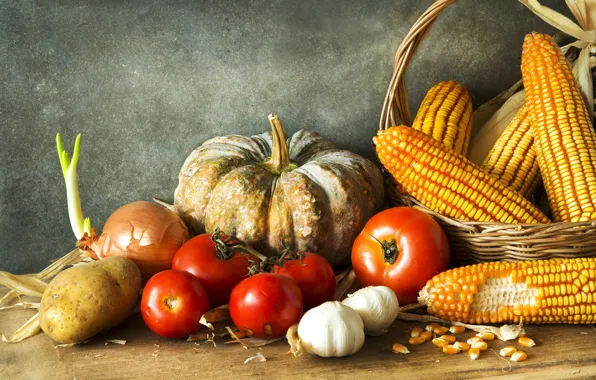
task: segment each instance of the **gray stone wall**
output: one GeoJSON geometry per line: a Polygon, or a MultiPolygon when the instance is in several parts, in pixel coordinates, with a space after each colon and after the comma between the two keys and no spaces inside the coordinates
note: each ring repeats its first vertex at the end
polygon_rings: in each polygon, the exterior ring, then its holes
{"type": "MultiPolygon", "coordinates": [[[[68,220],[64,185],[55,148],[55,134],[60,131],[70,152],[76,133],[83,134],[79,167],[80,187],[84,211],[99,231],[111,212],[124,203],[156,197],[172,201],[178,171],[190,151],[211,136],[230,134],[256,134],[268,129],[266,116],[270,111],[279,114],[288,134],[302,127],[317,130],[341,147],[369,156],[374,155],[371,139],[376,130],[381,105],[391,73],[393,55],[404,34],[431,1],[397,0],[294,1],[290,0],[250,1],[67,1],[3,0],[0,5],[0,269],[22,273],[40,270],[52,259],[69,251],[75,243],[68,220]]],[[[415,111],[427,88],[442,80],[455,79],[467,86],[477,107],[519,79],[520,46],[525,32],[553,30],[514,0],[461,0],[446,10],[422,44],[407,76],[412,107],[415,111]]],[[[543,2],[561,10],[565,7],[563,0],[543,2]]]]}

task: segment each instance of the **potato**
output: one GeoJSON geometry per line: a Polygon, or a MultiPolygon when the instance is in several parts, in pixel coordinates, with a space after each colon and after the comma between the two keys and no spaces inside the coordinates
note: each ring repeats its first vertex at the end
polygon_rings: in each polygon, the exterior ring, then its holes
{"type": "Polygon", "coordinates": [[[119,324],[133,311],[140,293],[141,283],[141,274],[135,263],[127,259],[116,256],[70,268],[58,274],[50,283],[43,294],[39,312],[41,329],[54,340],[61,343],[79,343],[87,340],[101,331],[106,330],[119,324]]]}

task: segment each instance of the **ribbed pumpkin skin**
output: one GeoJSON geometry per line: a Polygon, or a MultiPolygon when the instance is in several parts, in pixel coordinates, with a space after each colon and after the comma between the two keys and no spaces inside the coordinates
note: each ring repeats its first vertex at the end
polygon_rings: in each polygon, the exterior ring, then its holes
{"type": "Polygon", "coordinates": [[[212,232],[217,227],[226,233],[235,235],[266,255],[280,254],[286,248],[313,252],[323,255],[333,266],[349,261],[351,245],[367,220],[381,207],[383,200],[383,180],[379,169],[370,161],[350,152],[336,149],[332,143],[313,132],[300,130],[287,141],[290,159],[295,168],[276,175],[262,165],[272,154],[272,132],[249,137],[235,135],[215,138],[208,140],[190,154],[179,173],[179,184],[175,192],[175,207],[190,229],[195,233],[212,232]]]}

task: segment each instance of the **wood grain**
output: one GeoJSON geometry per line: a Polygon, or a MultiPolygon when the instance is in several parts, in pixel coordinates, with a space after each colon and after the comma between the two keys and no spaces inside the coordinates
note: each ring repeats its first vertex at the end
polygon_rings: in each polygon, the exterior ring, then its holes
{"type": "MultiPolygon", "coordinates": [[[[243,364],[248,357],[255,355],[260,349],[244,349],[237,345],[218,342],[217,347],[205,342],[198,343],[181,340],[170,340],[159,338],[147,329],[139,315],[133,315],[120,326],[105,335],[106,339],[127,339],[127,345],[107,344],[103,336],[97,337],[86,344],[69,348],[57,348],[49,338],[41,334],[17,344],[0,343],[0,379],[103,379],[182,379],[197,378],[220,379],[256,377],[263,379],[311,379],[315,378],[336,379],[392,379],[439,378],[462,379],[506,376],[510,378],[539,379],[587,378],[596,376],[596,346],[592,343],[596,336],[596,330],[589,325],[585,326],[526,326],[527,334],[537,342],[537,347],[525,349],[528,354],[527,362],[515,363],[500,358],[497,353],[506,343],[496,341],[489,343],[489,349],[476,361],[471,361],[466,355],[446,356],[430,343],[411,347],[411,355],[399,355],[391,352],[390,347],[395,342],[407,343],[408,331],[418,323],[396,322],[387,335],[380,337],[367,337],[363,350],[348,358],[325,359],[307,355],[297,358],[287,355],[288,345],[282,341],[260,348],[268,362],[243,364]]],[[[34,313],[31,309],[0,312],[0,331],[8,335],[23,323],[34,313]]],[[[460,335],[466,338],[474,334],[469,331],[460,335]]]]}

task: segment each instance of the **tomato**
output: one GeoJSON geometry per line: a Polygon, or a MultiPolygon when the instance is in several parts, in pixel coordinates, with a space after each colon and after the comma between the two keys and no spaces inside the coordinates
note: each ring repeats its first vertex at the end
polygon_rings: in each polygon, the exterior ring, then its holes
{"type": "Polygon", "coordinates": [[[317,306],[332,299],[336,288],[336,281],[334,272],[332,268],[325,258],[316,254],[307,252],[303,254],[302,259],[298,258],[284,261],[282,267],[275,265],[272,272],[292,278],[297,284],[302,292],[304,307],[305,311],[317,306]]]}
{"type": "Polygon", "coordinates": [[[392,289],[397,295],[399,302],[403,305],[416,302],[418,293],[433,276],[447,269],[449,265],[450,254],[448,241],[444,232],[438,223],[422,211],[408,207],[397,207],[382,211],[371,218],[356,239],[353,245],[351,256],[353,268],[358,279],[364,286],[377,285],[383,285],[392,289]]]}
{"type": "Polygon", "coordinates": [[[199,320],[203,314],[209,311],[209,303],[207,294],[198,279],[188,272],[173,270],[165,270],[154,275],[146,284],[141,298],[141,314],[147,326],[158,335],[168,338],[178,338],[186,336],[196,331],[200,328],[199,320]]]}
{"type": "MultiPolygon", "coordinates": [[[[224,240],[220,240],[220,244],[216,245],[209,234],[201,234],[187,241],[175,254],[172,265],[172,269],[186,271],[197,277],[207,292],[211,306],[216,307],[228,303],[230,295],[234,287],[244,278],[248,275],[251,264],[247,256],[225,244],[224,240]]],[[[251,255],[251,260],[258,264],[258,259],[251,255]]],[[[215,238],[224,238],[216,231],[215,238]]]]}
{"type": "Polygon", "coordinates": [[[283,336],[287,332],[288,328],[299,321],[303,308],[302,294],[296,282],[288,277],[271,273],[259,273],[240,282],[233,290],[230,298],[229,307],[230,316],[237,328],[248,336],[252,336],[260,338],[271,338],[283,336]]]}

